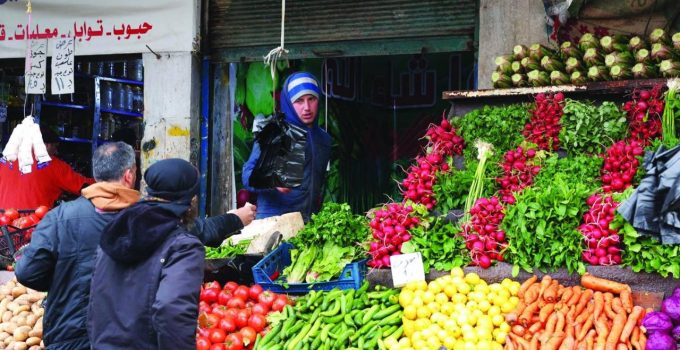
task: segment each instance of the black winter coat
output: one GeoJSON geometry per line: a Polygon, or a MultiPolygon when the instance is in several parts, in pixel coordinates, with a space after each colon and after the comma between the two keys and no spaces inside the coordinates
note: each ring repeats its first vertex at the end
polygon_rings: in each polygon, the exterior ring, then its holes
{"type": "MultiPolygon", "coordinates": [[[[19,282],[32,289],[49,292],[44,302],[45,312],[43,320],[44,341],[48,350],[87,350],[91,348],[87,333],[87,310],[90,294],[90,284],[102,230],[118,213],[97,211],[92,203],[83,196],[71,202],[65,203],[49,211],[39,224],[33,233],[31,243],[27,245],[16,265],[16,276],[19,282]]],[[[239,218],[231,213],[202,220],[197,220],[192,232],[206,245],[217,246],[228,236],[241,229],[242,225],[239,218]]]]}

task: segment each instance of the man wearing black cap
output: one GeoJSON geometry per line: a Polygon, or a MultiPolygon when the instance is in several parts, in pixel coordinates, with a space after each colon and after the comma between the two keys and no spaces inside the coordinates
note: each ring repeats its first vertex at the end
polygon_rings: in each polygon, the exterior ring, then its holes
{"type": "Polygon", "coordinates": [[[21,174],[17,161],[10,162],[5,160],[0,161],[0,208],[34,209],[40,206],[45,206],[52,208],[55,202],[64,191],[78,196],[82,188],[87,185],[94,183],[94,179],[85,177],[77,173],[66,163],[57,157],[58,137],[52,130],[46,127],[41,127],[43,141],[52,160],[45,167],[40,167],[34,162],[31,173],[21,174]]]}
{"type": "Polygon", "coordinates": [[[199,186],[199,174],[197,169],[187,161],[180,159],[165,159],[151,165],[144,174],[148,195],[139,202],[124,210],[104,228],[91,285],[88,315],[88,331],[93,349],[125,348],[166,349],[195,349],[195,333],[200,286],[202,282],[205,251],[200,239],[188,232],[187,226],[195,216],[195,207],[199,186]]]}

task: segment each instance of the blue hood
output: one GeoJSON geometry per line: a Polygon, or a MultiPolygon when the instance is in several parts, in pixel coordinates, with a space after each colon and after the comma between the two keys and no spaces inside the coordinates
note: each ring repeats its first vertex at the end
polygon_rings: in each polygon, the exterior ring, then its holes
{"type": "MultiPolygon", "coordinates": [[[[319,87],[318,79],[310,73],[304,72],[297,72],[289,76],[284,83],[280,99],[281,110],[285,115],[287,122],[304,128],[308,127],[301,121],[294,108],[291,99],[291,91],[293,95],[304,89],[309,90],[314,90],[318,97],[321,93],[319,87]],[[316,86],[310,83],[298,85],[289,91],[290,82],[300,78],[304,79],[305,78],[312,79],[316,82],[316,86]]],[[[317,118],[315,118],[312,128],[318,128],[318,110],[317,112],[317,118]]]]}

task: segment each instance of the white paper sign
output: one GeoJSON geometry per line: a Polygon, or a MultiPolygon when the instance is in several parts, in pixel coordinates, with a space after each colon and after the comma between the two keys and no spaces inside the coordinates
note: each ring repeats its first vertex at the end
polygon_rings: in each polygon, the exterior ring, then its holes
{"type": "Polygon", "coordinates": [[[394,287],[401,287],[411,282],[418,281],[424,281],[425,279],[424,268],[421,253],[417,252],[418,253],[412,253],[390,256],[391,267],[393,283],[394,287]]]}
{"type": "Polygon", "coordinates": [[[46,90],[46,76],[47,40],[30,40],[28,56],[26,58],[27,62],[25,74],[25,86],[26,94],[44,94],[46,90]]]}
{"type": "Polygon", "coordinates": [[[62,39],[52,40],[51,53],[52,51],[52,62],[51,66],[52,70],[51,85],[51,93],[56,95],[59,94],[69,94],[74,93],[74,47],[75,40],[71,38],[62,39]]]}

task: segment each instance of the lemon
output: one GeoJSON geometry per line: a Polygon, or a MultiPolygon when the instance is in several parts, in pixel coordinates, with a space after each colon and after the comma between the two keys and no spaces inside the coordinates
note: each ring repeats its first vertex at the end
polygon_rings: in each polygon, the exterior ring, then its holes
{"type": "Polygon", "coordinates": [[[466,342],[470,342],[475,343],[478,341],[476,332],[473,330],[469,332],[463,332],[462,334],[463,338],[466,342]]]}
{"type": "Polygon", "coordinates": [[[431,324],[431,320],[430,322],[429,318],[420,318],[415,321],[415,331],[423,331],[421,330],[428,328],[431,324]]]}
{"type": "Polygon", "coordinates": [[[448,283],[444,286],[443,291],[449,298],[452,298],[456,293],[457,295],[457,290],[454,284],[450,283],[448,283]]]}
{"type": "Polygon", "coordinates": [[[471,286],[464,282],[463,283],[456,285],[456,290],[457,288],[458,293],[466,295],[471,292],[471,286]]]}
{"type": "Polygon", "coordinates": [[[471,325],[467,324],[462,324],[460,327],[461,335],[465,336],[465,334],[467,334],[474,333],[474,329],[471,325]]]}
{"type": "Polygon", "coordinates": [[[456,286],[466,283],[463,276],[453,276],[450,283],[456,286]]]}
{"type": "Polygon", "coordinates": [[[467,316],[468,320],[468,324],[472,326],[476,325],[476,324],[478,320],[479,316],[473,313],[471,313],[467,316]]]}
{"type": "Polygon", "coordinates": [[[398,340],[393,337],[394,336],[389,336],[383,340],[384,345],[389,348],[394,348],[392,347],[398,346],[398,340]]]}
{"type": "Polygon", "coordinates": [[[492,323],[494,326],[499,327],[505,320],[505,318],[500,314],[496,314],[491,317],[492,323]]]}
{"type": "Polygon", "coordinates": [[[508,289],[511,293],[512,295],[516,296],[521,286],[521,284],[520,283],[515,281],[515,282],[512,283],[508,289]]]}
{"type": "Polygon", "coordinates": [[[429,322],[429,317],[430,317],[432,313],[430,309],[427,307],[418,307],[416,313],[417,311],[417,317],[419,322],[422,319],[427,319],[429,322]]]}
{"type": "Polygon", "coordinates": [[[412,347],[415,349],[425,349],[425,350],[429,349],[429,348],[426,342],[422,340],[418,340],[420,341],[413,341],[412,343],[412,347]]]}
{"type": "Polygon", "coordinates": [[[477,326],[478,328],[482,328],[487,330],[490,332],[494,329],[494,325],[492,321],[491,317],[490,317],[486,315],[483,315],[477,318],[477,326]]]}
{"type": "Polygon", "coordinates": [[[466,295],[464,294],[462,294],[458,293],[460,294],[455,294],[452,298],[452,302],[456,304],[464,304],[466,303],[468,299],[466,295]]]}
{"type": "Polygon", "coordinates": [[[460,267],[455,267],[451,269],[450,275],[453,277],[458,277],[463,278],[465,274],[464,273],[463,269],[460,267]]]}
{"type": "Polygon", "coordinates": [[[492,343],[489,341],[485,340],[481,340],[476,344],[476,348],[480,350],[491,350],[492,348],[492,343]]]}
{"type": "Polygon", "coordinates": [[[417,317],[417,310],[416,306],[412,305],[407,305],[404,307],[403,316],[410,320],[415,320],[417,317]]]}
{"type": "Polygon", "coordinates": [[[510,299],[511,295],[511,294],[508,290],[504,289],[500,290],[495,294],[497,294],[496,299],[500,301],[502,303],[510,299]]]}
{"type": "Polygon", "coordinates": [[[435,281],[431,281],[428,285],[428,291],[432,292],[430,293],[436,294],[440,292],[442,288],[437,280],[433,280],[435,281]]]}
{"type": "Polygon", "coordinates": [[[433,301],[433,302],[428,303],[426,306],[430,311],[432,313],[439,312],[441,307],[440,304],[437,303],[433,301]]]}
{"type": "Polygon", "coordinates": [[[489,341],[493,340],[492,333],[490,330],[482,328],[476,327],[475,330],[475,337],[479,340],[477,341],[485,340],[489,341]]]}
{"type": "Polygon", "coordinates": [[[498,343],[499,342],[493,342],[492,345],[492,350],[502,350],[504,349],[503,345],[498,343]]]}
{"type": "Polygon", "coordinates": [[[515,304],[514,306],[511,302],[507,302],[501,305],[501,311],[504,313],[508,313],[512,312],[515,308],[515,304]]]}
{"type": "Polygon", "coordinates": [[[439,338],[435,337],[431,337],[426,340],[427,345],[431,348],[429,349],[434,349],[436,350],[440,348],[441,346],[441,342],[439,338]]]}
{"type": "Polygon", "coordinates": [[[399,298],[399,302],[402,307],[407,307],[405,306],[410,305],[415,295],[414,294],[412,290],[404,289],[400,292],[399,298]]]}
{"type": "Polygon", "coordinates": [[[456,346],[457,342],[455,338],[451,337],[448,337],[442,340],[443,342],[444,347],[448,349],[452,349],[456,348],[456,346]]]}
{"type": "Polygon", "coordinates": [[[513,306],[517,306],[518,305],[520,300],[519,299],[517,296],[512,296],[509,298],[509,302],[513,304],[513,306]]]}
{"type": "Polygon", "coordinates": [[[414,282],[414,289],[416,290],[420,290],[424,291],[427,290],[428,285],[426,281],[423,280],[414,282]]]}
{"type": "Polygon", "coordinates": [[[461,325],[461,329],[464,325],[470,325],[470,315],[464,313],[460,313],[456,319],[455,319],[458,324],[461,325]]]}
{"type": "Polygon", "coordinates": [[[398,343],[402,348],[405,347],[410,347],[411,345],[411,340],[407,337],[402,337],[398,342],[398,343]]]}
{"type": "Polygon", "coordinates": [[[403,321],[403,334],[407,337],[411,337],[415,331],[415,327],[416,325],[415,321],[408,320],[404,320],[406,321],[403,321]]]}
{"type": "Polygon", "coordinates": [[[432,322],[437,324],[442,321],[447,319],[449,318],[445,315],[439,312],[434,312],[430,317],[430,319],[432,322]]]}
{"type": "Polygon", "coordinates": [[[498,315],[502,315],[502,312],[499,306],[495,305],[492,305],[487,312],[488,315],[494,317],[492,316],[498,315]]]}
{"type": "Polygon", "coordinates": [[[471,311],[475,309],[477,309],[478,305],[476,301],[471,300],[466,303],[466,308],[471,311]]]}
{"type": "Polygon", "coordinates": [[[444,304],[448,302],[449,302],[449,298],[445,293],[441,292],[435,295],[435,302],[439,303],[440,304],[444,304]]]}
{"type": "Polygon", "coordinates": [[[428,290],[424,292],[423,291],[422,299],[425,304],[428,304],[434,301],[435,299],[435,294],[428,290]]]}
{"type": "Polygon", "coordinates": [[[486,300],[483,300],[478,303],[478,308],[483,312],[487,312],[490,308],[491,307],[490,303],[486,300]]]}
{"type": "Polygon", "coordinates": [[[508,278],[504,278],[501,282],[500,284],[504,287],[506,288],[510,288],[509,287],[514,281],[508,278]]]}
{"type": "Polygon", "coordinates": [[[477,349],[477,345],[476,342],[465,341],[464,345],[462,349],[465,350],[475,350],[477,349]]]}
{"type": "Polygon", "coordinates": [[[488,286],[490,291],[495,293],[505,288],[504,287],[504,286],[498,283],[494,283],[488,286]]]}
{"type": "Polygon", "coordinates": [[[506,333],[510,332],[511,328],[511,327],[507,322],[503,322],[499,327],[500,330],[506,333]]]}
{"type": "Polygon", "coordinates": [[[500,330],[502,331],[497,332],[494,339],[497,343],[504,344],[505,342],[505,340],[508,334],[507,332],[500,330]]]}
{"type": "Polygon", "coordinates": [[[451,302],[447,302],[441,305],[441,309],[440,311],[445,315],[450,316],[455,310],[455,304],[451,302]]]}
{"type": "Polygon", "coordinates": [[[468,284],[475,285],[479,283],[480,283],[481,279],[478,274],[477,274],[473,272],[465,275],[464,279],[468,284]]]}

